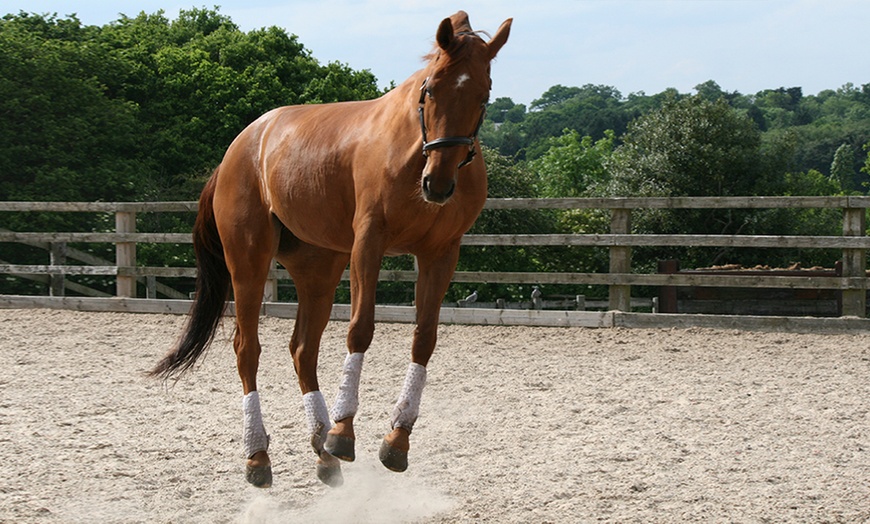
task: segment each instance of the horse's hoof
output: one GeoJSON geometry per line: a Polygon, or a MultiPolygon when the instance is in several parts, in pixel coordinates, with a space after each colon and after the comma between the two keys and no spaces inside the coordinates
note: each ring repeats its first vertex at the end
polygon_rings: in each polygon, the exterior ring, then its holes
{"type": "Polygon", "coordinates": [[[408,452],[391,446],[390,446],[385,439],[382,443],[379,454],[380,461],[388,469],[395,472],[403,472],[407,470],[408,466],[408,452]]]}
{"type": "Polygon", "coordinates": [[[327,435],[324,445],[324,449],[333,456],[343,461],[352,462],[355,460],[355,453],[354,449],[355,439],[340,435],[330,434],[327,435]]]}
{"type": "Polygon", "coordinates": [[[272,471],[270,465],[262,466],[256,466],[246,465],[246,480],[255,487],[262,488],[269,488],[272,484],[272,471]]]}
{"type": "Polygon", "coordinates": [[[316,473],[319,480],[328,486],[335,488],[341,486],[343,483],[343,476],[341,471],[340,462],[333,457],[323,457],[328,453],[323,453],[316,463],[316,473]]]}

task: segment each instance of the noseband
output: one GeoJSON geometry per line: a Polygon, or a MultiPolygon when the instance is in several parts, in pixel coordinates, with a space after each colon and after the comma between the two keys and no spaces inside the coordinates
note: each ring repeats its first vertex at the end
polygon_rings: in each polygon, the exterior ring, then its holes
{"type": "Polygon", "coordinates": [[[459,164],[458,169],[463,167],[471,162],[477,153],[474,144],[485,117],[486,109],[486,105],[482,104],[480,117],[474,132],[471,136],[457,136],[437,138],[431,142],[427,141],[427,132],[424,114],[424,107],[427,90],[427,84],[429,79],[428,77],[422,82],[418,111],[423,143],[422,150],[424,157],[428,157],[429,150],[462,145],[469,147],[468,156],[459,164]]]}

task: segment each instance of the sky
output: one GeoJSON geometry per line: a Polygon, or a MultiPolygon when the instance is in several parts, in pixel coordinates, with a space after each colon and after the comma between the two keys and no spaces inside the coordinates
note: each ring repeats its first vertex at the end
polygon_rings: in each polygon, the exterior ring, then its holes
{"type": "Polygon", "coordinates": [[[377,77],[379,86],[396,85],[422,67],[421,56],[430,51],[439,22],[461,8],[468,12],[473,28],[494,33],[505,19],[514,18],[510,38],[493,65],[493,98],[508,97],[527,106],[553,85],[576,86],[592,84],[616,87],[623,95],[642,92],[651,95],[672,87],[683,93],[693,93],[695,86],[713,79],[724,91],[752,94],[765,89],[801,87],[806,96],[852,83],[857,86],[870,83],[870,31],[870,2],[864,0],[479,0],[460,2],[449,0],[212,0],[211,4],[191,0],[0,0],[0,14],[24,12],[77,16],[84,25],[105,25],[126,16],[163,11],[168,18],[175,19],[181,9],[216,6],[244,31],[277,25],[298,38],[320,63],[338,61],[356,70],[368,69],[377,77]]]}

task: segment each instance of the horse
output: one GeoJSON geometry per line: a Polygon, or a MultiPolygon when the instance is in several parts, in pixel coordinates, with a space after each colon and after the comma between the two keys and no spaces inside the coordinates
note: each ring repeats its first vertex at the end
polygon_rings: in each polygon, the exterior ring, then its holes
{"type": "Polygon", "coordinates": [[[458,262],[461,239],[483,209],[487,193],[487,174],[477,138],[491,90],[490,64],[507,40],[513,19],[507,19],[487,42],[471,27],[467,13],[460,11],[438,24],[434,49],[424,57],[425,67],[379,98],[373,100],[279,107],[259,117],[236,137],[202,190],[193,232],[197,271],[195,298],[179,341],[151,370],[151,376],[166,379],[188,372],[212,342],[231,294],[235,301],[233,346],[242,387],[243,435],[246,481],[260,488],[273,485],[268,436],[263,422],[257,385],[259,354],[258,323],[265,284],[275,259],[287,270],[297,289],[298,307],[289,347],[302,396],[318,478],[331,487],[343,483],[340,462],[355,460],[353,420],[359,405],[358,389],[364,356],[372,341],[375,327],[375,293],[383,257],[412,253],[418,263],[418,277],[415,287],[416,324],[411,345],[411,359],[391,420],[391,430],[383,439],[378,457],[386,468],[399,472],[407,470],[411,431],[417,418],[429,360],[435,348],[440,307],[458,262]],[[348,263],[350,267],[351,315],[347,336],[347,350],[336,399],[330,411],[318,384],[317,367],[320,339],[329,319],[336,288],[348,263]]]}

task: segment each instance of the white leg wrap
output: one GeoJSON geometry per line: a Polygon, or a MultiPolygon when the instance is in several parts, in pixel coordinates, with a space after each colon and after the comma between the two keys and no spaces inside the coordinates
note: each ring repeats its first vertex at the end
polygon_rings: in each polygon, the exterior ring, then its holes
{"type": "Polygon", "coordinates": [[[321,391],[313,391],[303,395],[303,402],[310,434],[317,437],[317,443],[313,438],[312,443],[318,451],[321,449],[327,433],[332,427],[325,401],[321,391]]]}
{"type": "Polygon", "coordinates": [[[333,421],[339,421],[352,416],[356,415],[359,403],[359,385],[364,356],[364,353],[351,353],[346,356],[343,369],[343,374],[336,400],[330,413],[333,421]]]}
{"type": "Polygon", "coordinates": [[[411,431],[418,416],[422,393],[426,380],[427,371],[425,367],[415,363],[411,363],[408,369],[402,390],[392,415],[392,426],[394,429],[398,427],[411,431]]]}
{"type": "Polygon", "coordinates": [[[268,450],[269,438],[266,433],[262,419],[261,413],[259,396],[257,391],[252,391],[243,397],[243,403],[242,403],[244,418],[243,428],[244,450],[246,458],[250,458],[259,451],[263,451],[268,450]]]}

